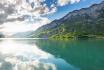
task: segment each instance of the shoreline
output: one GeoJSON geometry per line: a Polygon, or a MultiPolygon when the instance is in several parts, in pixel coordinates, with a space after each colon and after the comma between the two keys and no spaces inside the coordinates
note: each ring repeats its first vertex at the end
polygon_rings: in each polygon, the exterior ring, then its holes
{"type": "Polygon", "coordinates": [[[104,36],[100,37],[93,37],[81,38],[74,38],[76,37],[70,38],[72,37],[68,38],[0,38],[0,40],[33,40],[31,39],[36,40],[82,40],[86,39],[84,40],[91,39],[104,39],[104,36]]]}
{"type": "Polygon", "coordinates": [[[50,40],[81,40],[94,39],[104,39],[104,36],[99,37],[101,36],[98,36],[94,37],[85,37],[87,38],[81,37],[83,38],[79,37],[80,38],[76,37],[64,38],[47,38],[50,40]]]}

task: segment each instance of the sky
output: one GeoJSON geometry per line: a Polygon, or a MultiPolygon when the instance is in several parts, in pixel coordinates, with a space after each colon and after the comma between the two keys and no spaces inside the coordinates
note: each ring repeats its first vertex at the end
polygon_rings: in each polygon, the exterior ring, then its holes
{"type": "Polygon", "coordinates": [[[59,19],[61,18],[70,12],[74,10],[78,10],[82,8],[86,8],[92,5],[93,4],[98,4],[102,2],[103,1],[104,1],[104,0],[84,0],[80,0],[80,2],[71,4],[70,3],[64,6],[58,7],[57,13],[56,11],[53,15],[52,13],[52,16],[48,15],[47,17],[52,20],[59,19]]]}
{"type": "Polygon", "coordinates": [[[66,15],[68,13],[74,10],[78,10],[79,9],[88,7],[92,5],[92,4],[99,3],[104,0],[0,0],[0,33],[7,35],[12,35],[19,32],[33,31],[46,24],[47,24],[56,19],[59,19],[66,15]]]}

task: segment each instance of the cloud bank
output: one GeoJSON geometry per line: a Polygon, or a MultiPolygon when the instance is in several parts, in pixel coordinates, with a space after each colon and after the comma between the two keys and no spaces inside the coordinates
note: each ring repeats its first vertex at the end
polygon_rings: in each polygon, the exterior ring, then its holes
{"type": "MultiPolygon", "coordinates": [[[[13,24],[11,23],[16,24],[17,24],[17,20],[20,24],[31,23],[33,23],[39,25],[39,23],[41,26],[50,22],[50,21],[47,17],[43,17],[43,16],[55,13],[56,12],[57,12],[59,6],[64,6],[68,4],[78,3],[80,0],[51,0],[54,2],[50,4],[51,5],[47,4],[47,1],[49,0],[0,0],[0,27],[5,28],[2,30],[7,30],[7,31],[3,31],[2,32],[8,32],[8,31],[9,30],[5,27],[8,25],[4,26],[3,24],[9,24],[7,23],[13,24]],[[41,23],[39,22],[43,23],[44,24],[40,24],[41,23]],[[42,20],[45,19],[44,21],[42,20]]],[[[26,26],[28,25],[24,25],[23,28],[26,26]]],[[[30,28],[28,31],[31,30],[30,28]]],[[[36,28],[38,28],[37,25],[36,28]]],[[[20,28],[18,27],[17,27],[18,29],[20,28]]],[[[24,28],[26,29],[25,31],[28,29],[24,28]]],[[[0,31],[1,32],[1,30],[0,31]]]]}
{"type": "Polygon", "coordinates": [[[7,18],[9,16],[14,15],[14,17],[17,16],[21,17],[19,16],[30,15],[35,17],[39,17],[43,15],[50,14],[51,14],[57,11],[57,7],[59,6],[63,6],[70,3],[70,4],[77,3],[81,0],[57,0],[54,2],[49,6],[49,5],[45,2],[49,0],[0,0],[0,16],[4,16],[2,17],[7,18]]]}

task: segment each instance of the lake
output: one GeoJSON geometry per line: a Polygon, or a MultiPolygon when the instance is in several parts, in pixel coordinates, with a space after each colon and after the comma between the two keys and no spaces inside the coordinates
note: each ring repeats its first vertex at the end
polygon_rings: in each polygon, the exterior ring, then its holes
{"type": "Polygon", "coordinates": [[[82,40],[78,40],[60,41],[56,40],[32,39],[1,39],[0,42],[0,70],[104,70],[104,40],[102,39],[96,39],[82,40]]]}

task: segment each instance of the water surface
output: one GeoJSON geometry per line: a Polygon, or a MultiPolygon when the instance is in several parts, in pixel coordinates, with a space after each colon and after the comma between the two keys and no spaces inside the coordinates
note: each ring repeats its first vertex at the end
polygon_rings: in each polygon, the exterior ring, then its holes
{"type": "Polygon", "coordinates": [[[1,39],[3,40],[0,40],[0,70],[104,70],[104,40],[98,39],[100,40],[79,40],[61,41],[43,40],[27,39],[17,39],[19,40],[13,39],[8,40],[10,39],[5,40],[1,39]]]}

